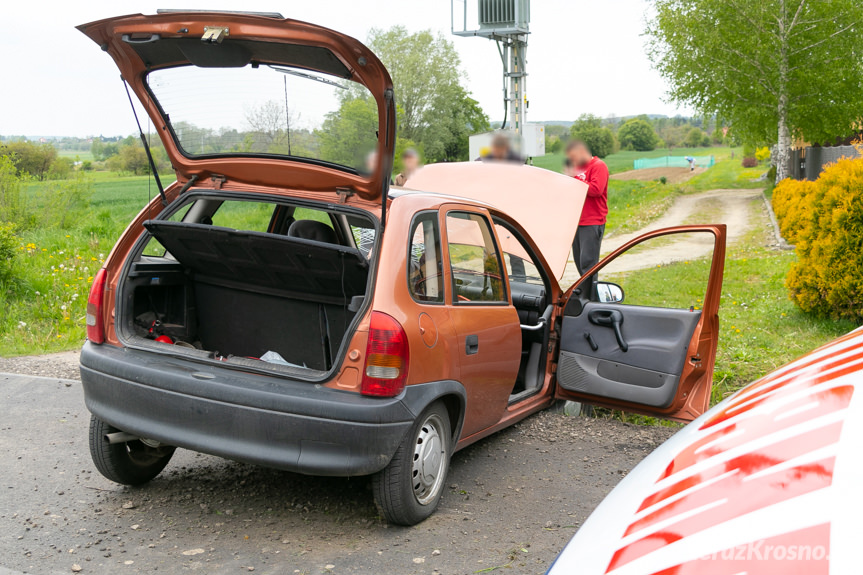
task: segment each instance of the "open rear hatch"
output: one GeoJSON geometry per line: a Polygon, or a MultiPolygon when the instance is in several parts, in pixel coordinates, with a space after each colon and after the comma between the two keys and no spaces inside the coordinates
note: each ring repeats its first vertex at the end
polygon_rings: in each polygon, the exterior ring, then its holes
{"type": "Polygon", "coordinates": [[[319,379],[339,364],[363,308],[370,289],[371,264],[361,240],[374,245],[375,229],[373,220],[356,212],[323,211],[282,204],[223,199],[211,193],[192,193],[192,206],[181,219],[163,218],[143,223],[150,237],[138,245],[118,286],[117,329],[126,345],[202,360],[216,360],[261,371],[284,370],[308,379],[319,379]],[[256,215],[259,221],[271,221],[267,227],[246,226],[256,215]]]}
{"type": "Polygon", "coordinates": [[[167,155],[182,183],[197,175],[199,182],[214,175],[226,182],[320,191],[336,198],[337,190],[349,190],[365,200],[385,200],[391,174],[395,136],[395,112],[392,82],[386,68],[371,51],[355,39],[321,27],[273,15],[222,12],[162,11],[156,15],[130,15],[107,19],[78,27],[111,56],[154,123],[167,155]]]}

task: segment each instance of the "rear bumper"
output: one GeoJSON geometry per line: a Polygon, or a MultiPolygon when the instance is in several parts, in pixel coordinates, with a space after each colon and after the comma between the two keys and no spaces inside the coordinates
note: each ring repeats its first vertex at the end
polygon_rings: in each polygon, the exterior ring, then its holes
{"type": "Polygon", "coordinates": [[[432,401],[444,395],[455,394],[464,402],[464,391],[460,383],[448,381],[409,386],[399,397],[388,399],[373,398],[276,376],[267,376],[208,366],[148,352],[88,343],[81,351],[81,374],[87,408],[96,416],[122,430],[172,445],[240,461],[312,475],[352,476],[372,474],[385,467],[417,417],[432,401]]]}

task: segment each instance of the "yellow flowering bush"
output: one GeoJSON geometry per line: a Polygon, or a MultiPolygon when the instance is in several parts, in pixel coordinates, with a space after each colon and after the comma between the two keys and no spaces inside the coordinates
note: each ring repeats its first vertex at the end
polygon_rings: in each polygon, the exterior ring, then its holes
{"type": "Polygon", "coordinates": [[[807,227],[813,217],[813,201],[816,182],[804,180],[800,181],[788,178],[780,182],[773,191],[772,204],[783,237],[791,244],[797,244],[800,232],[807,227]]]}
{"type": "Polygon", "coordinates": [[[758,148],[755,152],[755,157],[757,161],[761,163],[765,162],[770,159],[771,153],[769,148],[765,146],[765,147],[758,148]]]}
{"type": "Polygon", "coordinates": [[[798,188],[796,184],[781,183],[774,193],[774,205],[781,223],[784,219],[786,229],[790,229],[797,247],[798,260],[792,267],[786,282],[792,299],[802,310],[824,317],[849,319],[863,324],[863,159],[843,159],[825,169],[817,181],[806,183],[798,188]]]}

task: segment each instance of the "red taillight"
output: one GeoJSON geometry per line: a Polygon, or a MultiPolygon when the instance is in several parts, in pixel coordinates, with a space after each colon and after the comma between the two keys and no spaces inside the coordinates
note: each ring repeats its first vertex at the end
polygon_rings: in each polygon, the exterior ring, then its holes
{"type": "Polygon", "coordinates": [[[409,349],[407,337],[403,328],[395,319],[388,315],[380,312],[372,312],[365,360],[365,364],[361,386],[361,393],[365,395],[384,397],[392,397],[397,395],[404,389],[407,376],[409,360],[409,349]]]}
{"type": "Polygon", "coordinates": [[[103,304],[105,288],[107,277],[106,269],[102,268],[97,273],[94,279],[88,299],[86,310],[87,339],[91,342],[96,344],[100,344],[104,342],[103,304]]]}

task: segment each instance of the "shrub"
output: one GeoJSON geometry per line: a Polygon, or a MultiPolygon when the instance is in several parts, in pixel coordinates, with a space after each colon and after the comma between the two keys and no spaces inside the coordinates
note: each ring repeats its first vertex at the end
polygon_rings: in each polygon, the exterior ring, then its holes
{"type": "Polygon", "coordinates": [[[798,261],[792,267],[786,282],[792,299],[802,310],[824,317],[849,319],[863,324],[863,159],[850,160],[844,159],[828,167],[810,189],[793,190],[793,184],[780,183],[774,195],[782,189],[779,200],[784,219],[796,217],[800,228],[796,233],[798,261]],[[801,213],[805,209],[811,210],[808,216],[801,213]]]}
{"type": "Polygon", "coordinates": [[[743,168],[750,168],[757,167],[758,163],[757,159],[753,156],[747,156],[743,158],[741,163],[743,168]]]}
{"type": "Polygon", "coordinates": [[[44,179],[52,165],[58,157],[56,148],[49,144],[39,144],[24,140],[11,142],[0,148],[0,154],[9,157],[15,165],[18,177],[28,174],[40,180],[44,179]]]}
{"type": "Polygon", "coordinates": [[[770,149],[767,146],[759,148],[755,151],[755,157],[758,162],[764,162],[770,159],[771,155],[770,149]]]}
{"type": "Polygon", "coordinates": [[[617,136],[619,142],[622,148],[629,150],[642,151],[650,151],[655,149],[658,143],[659,138],[656,134],[652,125],[643,119],[635,118],[627,121],[619,128],[617,136]]]}
{"type": "Polygon", "coordinates": [[[602,126],[602,120],[598,117],[588,114],[583,114],[572,125],[570,131],[570,137],[585,142],[592,154],[598,157],[603,158],[613,153],[616,145],[616,141],[614,136],[610,129],[602,126]]]}
{"type": "Polygon", "coordinates": [[[12,274],[12,270],[17,252],[15,248],[18,242],[15,233],[15,226],[10,223],[0,222],[0,281],[8,279],[12,274]]]}
{"type": "Polygon", "coordinates": [[[800,232],[809,225],[813,212],[812,202],[814,194],[815,183],[804,180],[800,181],[789,178],[779,182],[774,190],[772,198],[772,204],[782,235],[789,243],[797,244],[800,232]]]}
{"type": "Polygon", "coordinates": [[[0,155],[0,222],[17,222],[26,217],[27,210],[24,193],[22,195],[20,181],[16,174],[16,168],[11,157],[0,155]]]}
{"type": "Polygon", "coordinates": [[[693,148],[698,147],[703,145],[704,138],[706,137],[709,145],[709,137],[699,128],[693,126],[687,134],[684,140],[684,144],[688,147],[693,148]]]}

